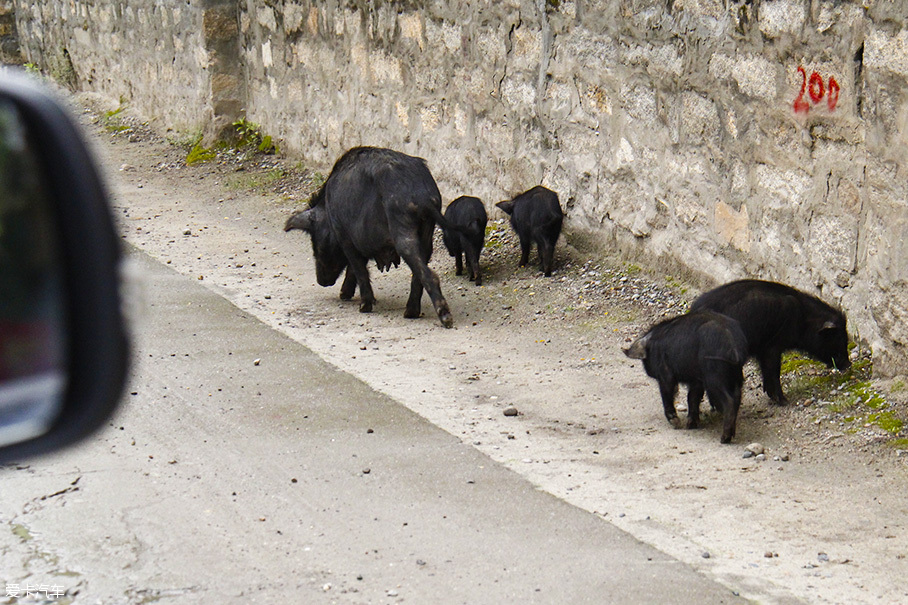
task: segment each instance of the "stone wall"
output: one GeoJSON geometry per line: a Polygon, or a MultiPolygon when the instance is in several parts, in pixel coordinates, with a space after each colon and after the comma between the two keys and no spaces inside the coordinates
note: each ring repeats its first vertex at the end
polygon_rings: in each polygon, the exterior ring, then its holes
{"type": "Polygon", "coordinates": [[[15,0],[21,48],[26,60],[39,66],[58,81],[78,90],[92,90],[123,101],[159,124],[180,131],[190,132],[208,127],[214,118],[211,89],[212,69],[204,35],[203,17],[206,12],[202,2],[182,0],[44,0],[37,2],[15,0]]]}
{"type": "Polygon", "coordinates": [[[878,370],[888,374],[908,371],[908,190],[905,175],[908,129],[908,2],[896,0],[484,0],[341,0],[103,1],[47,0],[36,8],[20,1],[19,30],[29,60],[41,64],[65,47],[79,86],[126,97],[138,108],[174,128],[204,128],[214,113],[211,73],[224,53],[236,53],[225,71],[237,78],[228,96],[287,152],[327,165],[348,147],[361,144],[388,146],[427,158],[446,200],[465,193],[481,196],[489,205],[541,182],[559,193],[571,228],[636,261],[688,272],[707,286],[745,275],[785,281],[845,308],[853,331],[873,346],[878,370]],[[204,31],[199,17],[212,3],[236,19],[235,40],[226,21],[204,31]],[[121,49],[132,44],[135,52],[113,52],[114,40],[121,49]],[[224,38],[219,48],[210,43],[217,33],[224,38]]]}
{"type": "Polygon", "coordinates": [[[15,7],[12,0],[0,0],[0,62],[7,64],[22,64],[22,57],[19,47],[18,33],[16,28],[15,7]]]}

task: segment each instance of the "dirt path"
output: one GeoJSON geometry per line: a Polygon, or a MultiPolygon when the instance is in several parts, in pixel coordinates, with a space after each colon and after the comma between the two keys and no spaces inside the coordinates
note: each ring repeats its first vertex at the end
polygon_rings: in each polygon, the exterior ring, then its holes
{"type": "MultiPolygon", "coordinates": [[[[908,457],[833,427],[808,404],[775,409],[753,388],[757,382],[751,370],[734,445],[720,445],[718,418],[708,415],[701,431],[673,430],[663,418],[656,388],[638,364],[623,357],[621,349],[659,313],[681,309],[686,298],[668,284],[648,281],[631,268],[588,257],[561,240],[556,254],[556,274],[548,280],[534,270],[516,270],[517,251],[504,228],[483,263],[485,284],[481,289],[453,273],[453,260],[438,248],[432,262],[455,316],[455,329],[442,329],[424,296],[424,318],[408,321],[402,317],[410,275],[404,267],[373,276],[377,303],[373,314],[359,314],[357,302],[340,302],[337,288],[316,286],[308,237],[281,231],[285,218],[304,201],[288,201],[272,187],[259,187],[282,161],[269,159],[261,170],[214,162],[186,168],[181,151],[144,131],[111,133],[95,121],[93,138],[107,165],[118,218],[126,241],[203,283],[267,323],[533,481],[537,486],[605,519],[759,602],[874,603],[908,602],[908,498],[908,457]],[[766,459],[741,457],[751,441],[765,445],[766,459]],[[504,416],[507,407],[516,407],[518,416],[504,416]]],[[[466,192],[444,191],[446,201],[466,192]]]]}

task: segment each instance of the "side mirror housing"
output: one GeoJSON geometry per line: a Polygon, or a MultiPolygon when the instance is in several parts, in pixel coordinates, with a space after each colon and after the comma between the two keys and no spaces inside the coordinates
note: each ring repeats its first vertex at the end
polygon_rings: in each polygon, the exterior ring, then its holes
{"type": "Polygon", "coordinates": [[[104,188],[96,165],[72,117],[52,93],[32,77],[5,70],[0,73],[0,464],[15,461],[73,444],[103,426],[117,407],[127,374],[128,344],[120,297],[119,273],[122,254],[104,188]]]}

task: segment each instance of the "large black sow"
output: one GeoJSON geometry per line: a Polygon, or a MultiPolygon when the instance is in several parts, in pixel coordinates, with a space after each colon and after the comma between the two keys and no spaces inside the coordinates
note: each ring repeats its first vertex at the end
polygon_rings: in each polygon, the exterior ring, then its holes
{"type": "Polygon", "coordinates": [[[561,231],[563,219],[563,213],[556,193],[542,186],[537,186],[508,201],[499,202],[496,206],[510,216],[510,222],[520,241],[521,255],[519,266],[523,267],[528,264],[532,242],[536,243],[542,271],[546,277],[551,276],[553,268],[555,246],[561,231]]]}
{"type": "Polygon", "coordinates": [[[757,360],[761,369],[764,391],[776,403],[785,405],[788,401],[782,390],[780,378],[782,353],[789,350],[797,350],[841,371],[847,370],[851,364],[848,352],[848,337],[844,313],[813,296],[786,285],[773,282],[757,280],[740,280],[720,286],[702,295],[693,302],[691,311],[710,310],[730,316],[739,322],[747,340],[749,356],[757,360]]]}
{"type": "Polygon", "coordinates": [[[375,301],[366,263],[372,258],[381,272],[398,265],[402,257],[412,271],[411,288],[403,317],[420,317],[423,288],[427,290],[443,327],[452,328],[453,320],[448,304],[442,294],[438,277],[428,266],[432,251],[433,232],[436,223],[446,224],[441,213],[441,197],[437,186],[424,160],[388,149],[369,147],[356,147],[343,154],[336,162],[323,186],[311,197],[308,209],[295,214],[287,220],[284,230],[300,229],[310,233],[315,261],[317,282],[326,287],[334,285],[342,272],[347,269],[340,293],[341,299],[351,300],[358,285],[361,297],[360,312],[371,312],[375,301]]]}
{"type": "Polygon", "coordinates": [[[657,380],[666,418],[676,427],[680,427],[674,402],[679,382],[688,386],[688,429],[699,427],[699,407],[705,391],[713,408],[721,411],[723,415],[722,443],[729,443],[735,434],[737,414],[740,406],[743,381],[743,366],[747,357],[747,342],[738,322],[728,317],[708,311],[698,311],[672,318],[656,324],[623,351],[629,358],[642,360],[646,373],[657,380]]]}
{"type": "Polygon", "coordinates": [[[484,244],[485,232],[488,219],[486,211],[481,199],[470,196],[461,196],[451,202],[444,212],[444,217],[452,227],[459,227],[460,231],[450,228],[443,229],[443,241],[451,256],[455,257],[455,272],[457,276],[463,274],[463,259],[465,255],[469,270],[469,279],[478,286],[482,285],[479,261],[480,254],[484,244]]]}

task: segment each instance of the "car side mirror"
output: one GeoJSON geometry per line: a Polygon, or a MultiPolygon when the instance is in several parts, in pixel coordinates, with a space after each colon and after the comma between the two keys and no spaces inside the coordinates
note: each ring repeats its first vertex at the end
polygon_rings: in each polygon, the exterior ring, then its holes
{"type": "Polygon", "coordinates": [[[36,79],[9,70],[0,72],[0,463],[15,461],[70,445],[94,432],[108,420],[118,404],[127,372],[127,339],[119,292],[120,244],[112,220],[106,194],[96,166],[76,125],[61,102],[36,79]]]}

